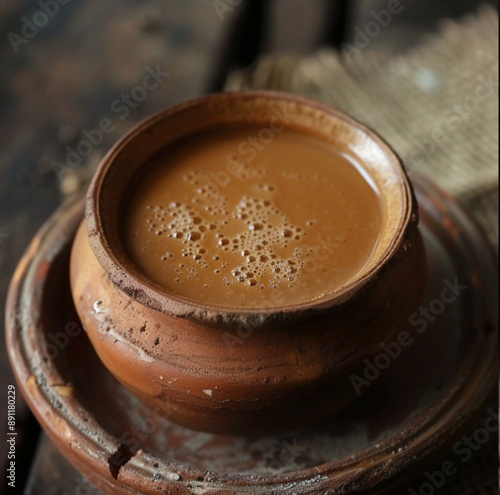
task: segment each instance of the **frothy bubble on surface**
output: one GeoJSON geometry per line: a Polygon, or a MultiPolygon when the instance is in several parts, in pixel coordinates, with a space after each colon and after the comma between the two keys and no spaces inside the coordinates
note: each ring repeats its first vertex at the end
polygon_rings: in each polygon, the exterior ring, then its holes
{"type": "MultiPolygon", "coordinates": [[[[303,248],[297,247],[293,248],[294,241],[298,241],[308,234],[301,227],[294,225],[282,211],[274,205],[272,199],[246,196],[230,211],[227,206],[228,200],[221,191],[214,188],[201,186],[196,188],[193,203],[199,205],[208,204],[203,210],[180,202],[170,202],[165,205],[147,205],[148,213],[146,221],[149,233],[175,240],[179,243],[182,258],[196,260],[197,267],[188,267],[183,263],[172,262],[173,254],[166,251],[161,257],[162,261],[167,262],[164,270],[166,274],[173,271],[176,275],[174,280],[178,283],[198,277],[200,271],[214,266],[214,262],[220,261],[220,257],[212,253],[220,250],[231,253],[239,259],[237,265],[231,272],[231,277],[223,276],[224,285],[230,286],[236,283],[243,283],[250,287],[262,288],[266,285],[274,289],[283,284],[292,287],[300,271],[305,264],[303,248]],[[223,234],[229,220],[239,223],[239,230],[231,235],[223,234]],[[208,247],[215,245],[215,250],[208,247]]],[[[193,170],[183,178],[195,186],[207,181],[207,177],[193,170]]],[[[256,188],[267,193],[274,193],[275,187],[265,183],[257,183],[256,188]]],[[[221,268],[216,268],[212,271],[217,277],[221,276],[221,268]]],[[[250,172],[241,173],[241,178],[249,177],[250,172]]],[[[256,176],[264,176],[266,171],[260,170],[256,176]]],[[[204,288],[208,288],[213,284],[204,284],[204,288]]],[[[221,267],[225,269],[225,263],[221,262],[221,267]]],[[[307,222],[313,224],[312,220],[307,222]]]]}

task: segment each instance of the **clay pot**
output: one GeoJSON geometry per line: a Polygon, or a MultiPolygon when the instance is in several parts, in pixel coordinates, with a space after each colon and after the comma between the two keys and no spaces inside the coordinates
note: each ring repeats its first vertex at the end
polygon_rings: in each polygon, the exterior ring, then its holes
{"type": "Polygon", "coordinates": [[[118,142],[101,163],[88,193],[86,217],[77,234],[71,256],[71,287],[76,308],[93,346],[106,367],[141,400],[176,422],[191,428],[226,434],[247,434],[296,428],[326,418],[357,397],[351,375],[359,373],[365,359],[372,358],[381,352],[380,344],[389,340],[408,326],[409,315],[418,307],[425,281],[423,277],[425,256],[417,227],[418,219],[416,200],[400,160],[393,150],[374,132],[342,113],[312,100],[278,93],[256,92],[218,94],[189,102],[156,114],[139,125],[118,142]],[[170,294],[140,273],[125,253],[120,234],[121,217],[138,173],[147,167],[151,157],[173,141],[212,125],[231,125],[236,122],[247,122],[267,127],[276,118],[285,119],[295,130],[313,132],[319,137],[358,157],[370,177],[378,187],[385,210],[385,219],[379,242],[369,262],[348,284],[319,300],[294,306],[279,304],[272,308],[235,310],[224,306],[206,305],[170,294]]]}

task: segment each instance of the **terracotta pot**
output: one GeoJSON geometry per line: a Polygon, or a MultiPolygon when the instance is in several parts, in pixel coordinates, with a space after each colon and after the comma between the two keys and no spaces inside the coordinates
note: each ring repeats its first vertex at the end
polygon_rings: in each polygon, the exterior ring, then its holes
{"type": "Polygon", "coordinates": [[[227,434],[272,431],[295,428],[327,417],[354,399],[357,393],[350,378],[363,364],[364,360],[380,353],[380,344],[406,328],[410,314],[418,307],[425,281],[423,277],[425,256],[417,226],[418,218],[416,200],[400,160],[393,150],[374,132],[342,113],[312,100],[276,93],[256,92],[218,94],[189,102],[156,114],[139,125],[123,138],[102,161],[88,193],[86,220],[80,227],[74,243],[71,259],[71,287],[77,311],[92,343],[104,365],[127,387],[142,400],[176,422],[192,428],[227,434]],[[147,166],[152,156],[177,139],[210,126],[246,122],[266,126],[278,116],[288,119],[294,129],[310,132],[357,156],[380,191],[386,217],[379,242],[370,260],[356,276],[344,286],[319,300],[294,306],[281,305],[257,310],[208,305],[170,294],[140,273],[126,255],[121,241],[120,221],[138,171],[147,166]]]}

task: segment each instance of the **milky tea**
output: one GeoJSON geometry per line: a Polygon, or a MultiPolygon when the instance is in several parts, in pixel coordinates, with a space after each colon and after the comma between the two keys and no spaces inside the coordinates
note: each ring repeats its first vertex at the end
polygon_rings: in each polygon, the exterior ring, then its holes
{"type": "Polygon", "coordinates": [[[266,141],[255,139],[262,128],[251,124],[211,127],[183,138],[167,147],[151,161],[132,191],[124,219],[122,230],[126,252],[137,268],[166,292],[204,304],[240,308],[265,308],[309,303],[333,293],[351,280],[368,261],[376,246],[383,226],[383,207],[376,187],[355,157],[346,154],[333,144],[305,132],[289,127],[274,133],[266,141]]]}

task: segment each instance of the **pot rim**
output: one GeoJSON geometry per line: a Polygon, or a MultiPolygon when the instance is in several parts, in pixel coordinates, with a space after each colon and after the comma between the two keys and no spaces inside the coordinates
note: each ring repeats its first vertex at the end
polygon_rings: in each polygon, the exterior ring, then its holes
{"type": "MultiPolygon", "coordinates": [[[[382,269],[397,253],[403,245],[406,230],[410,225],[418,222],[417,204],[403,162],[390,145],[372,129],[341,111],[313,99],[274,91],[246,91],[238,92],[215,93],[191,100],[160,111],[139,123],[120,139],[103,158],[88,190],[85,214],[90,245],[100,264],[115,286],[138,302],[161,312],[202,321],[233,324],[238,322],[258,326],[271,320],[297,317],[307,312],[331,309],[346,302],[372,281],[382,269]],[[167,291],[138,270],[125,252],[119,235],[110,235],[110,223],[107,195],[110,186],[104,187],[107,178],[119,158],[144,134],[152,134],[155,127],[168,120],[198,110],[208,109],[213,112],[217,105],[229,105],[250,100],[293,105],[303,111],[316,112],[359,133],[391,163],[393,175],[391,185],[396,184],[399,189],[401,211],[392,236],[378,256],[372,255],[368,263],[369,269],[362,268],[346,284],[321,298],[294,305],[280,305],[262,308],[236,308],[224,305],[203,303],[167,291]]],[[[388,192],[380,189],[381,198],[387,198],[388,192]]],[[[191,134],[192,130],[185,133],[182,137],[191,134]]],[[[229,123],[222,118],[219,123],[229,123]]]]}

